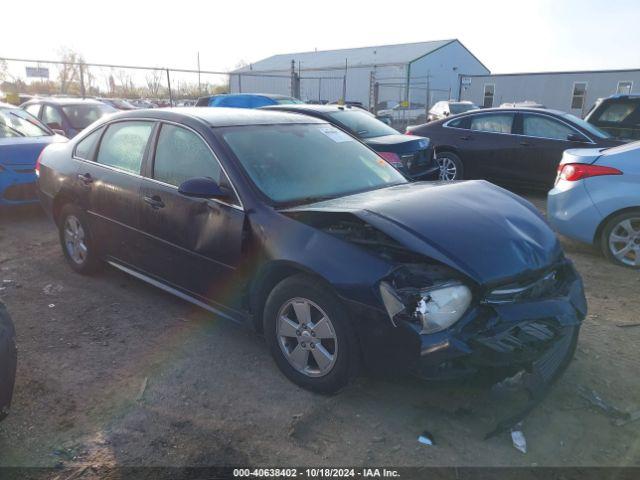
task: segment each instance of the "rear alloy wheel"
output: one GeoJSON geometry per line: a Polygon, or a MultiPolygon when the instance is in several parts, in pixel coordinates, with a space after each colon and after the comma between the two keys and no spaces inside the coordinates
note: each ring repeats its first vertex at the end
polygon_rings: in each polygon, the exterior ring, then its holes
{"type": "Polygon", "coordinates": [[[604,255],[610,260],[620,265],[636,269],[640,268],[640,212],[634,211],[615,216],[607,222],[603,230],[601,241],[601,245],[604,255]]]}
{"type": "Polygon", "coordinates": [[[448,181],[461,180],[463,177],[463,167],[460,158],[454,153],[445,151],[437,154],[436,158],[439,168],[439,180],[444,181],[448,181]]]}
{"type": "Polygon", "coordinates": [[[100,262],[95,251],[91,235],[86,221],[86,217],[83,211],[72,204],[67,204],[62,210],[59,217],[59,235],[63,253],[69,264],[76,272],[83,274],[89,274],[94,272],[100,267],[100,262]]]}
{"type": "Polygon", "coordinates": [[[267,299],[264,312],[264,330],[266,339],[273,357],[280,370],[293,382],[307,389],[323,393],[333,393],[344,387],[356,376],[360,362],[358,343],[355,334],[341,303],[328,287],[314,278],[302,273],[285,279],[274,288],[267,299]]]}

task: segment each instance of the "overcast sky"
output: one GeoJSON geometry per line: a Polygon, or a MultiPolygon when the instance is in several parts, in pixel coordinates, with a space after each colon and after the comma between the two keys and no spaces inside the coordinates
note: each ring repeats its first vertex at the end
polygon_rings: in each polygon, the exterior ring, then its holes
{"type": "Polygon", "coordinates": [[[493,73],[554,70],[640,68],[640,0],[452,0],[352,1],[342,0],[200,1],[184,0],[169,2],[160,1],[110,0],[106,2],[52,0],[24,2],[5,0],[2,6],[2,39],[0,43],[0,57],[57,58],[60,47],[68,47],[82,53],[87,62],[195,68],[198,50],[202,69],[225,70],[235,67],[241,60],[253,62],[277,53],[352,47],[459,38],[493,73]]]}

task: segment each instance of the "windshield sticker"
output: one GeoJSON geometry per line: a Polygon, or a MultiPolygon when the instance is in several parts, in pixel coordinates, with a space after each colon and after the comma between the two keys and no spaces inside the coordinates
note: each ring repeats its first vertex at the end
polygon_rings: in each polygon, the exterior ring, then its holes
{"type": "Polygon", "coordinates": [[[344,142],[353,141],[353,138],[336,128],[331,126],[320,127],[321,132],[330,138],[335,142],[339,143],[344,142]]]}

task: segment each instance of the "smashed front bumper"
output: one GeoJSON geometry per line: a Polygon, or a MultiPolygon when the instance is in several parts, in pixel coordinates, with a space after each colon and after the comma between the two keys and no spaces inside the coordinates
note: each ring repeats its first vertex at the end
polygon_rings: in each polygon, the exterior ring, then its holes
{"type": "MultiPolygon", "coordinates": [[[[497,302],[488,295],[477,305],[471,308],[459,322],[451,328],[435,334],[419,335],[419,358],[411,364],[411,370],[420,377],[431,379],[454,378],[473,374],[484,369],[494,369],[507,372],[536,367],[548,381],[552,380],[556,372],[561,371],[573,355],[581,322],[585,318],[587,307],[582,281],[570,262],[566,261],[555,267],[558,277],[552,289],[527,298],[517,298],[512,301],[502,298],[497,302]]],[[[406,322],[404,327],[414,330],[414,334],[418,334],[420,327],[406,322]]]]}

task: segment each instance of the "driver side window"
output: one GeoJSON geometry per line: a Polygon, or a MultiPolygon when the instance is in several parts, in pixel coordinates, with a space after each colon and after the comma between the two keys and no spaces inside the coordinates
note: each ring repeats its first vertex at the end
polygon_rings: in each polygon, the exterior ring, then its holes
{"type": "Polygon", "coordinates": [[[214,180],[220,185],[231,190],[230,184],[219,163],[205,142],[195,133],[184,128],[168,124],[163,124],[158,139],[154,161],[153,178],[161,182],[178,187],[185,181],[197,177],[208,177],[214,180]]]}

